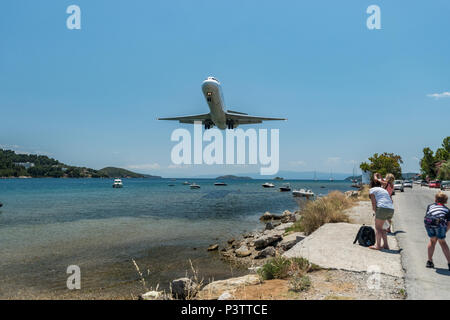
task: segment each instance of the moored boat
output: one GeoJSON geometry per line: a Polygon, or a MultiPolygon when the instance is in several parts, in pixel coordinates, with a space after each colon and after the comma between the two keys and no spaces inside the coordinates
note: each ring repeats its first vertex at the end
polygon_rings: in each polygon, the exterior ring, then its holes
{"type": "Polygon", "coordinates": [[[227,184],[223,182],[215,182],[214,185],[217,186],[227,186],[227,184]]]}
{"type": "Polygon", "coordinates": [[[123,187],[123,183],[121,179],[115,179],[113,184],[112,187],[115,188],[121,188],[123,187]]]}
{"type": "Polygon", "coordinates": [[[261,185],[265,188],[274,188],[274,184],[267,182],[261,185]]]}
{"type": "Polygon", "coordinates": [[[200,186],[194,183],[193,182],[190,186],[191,189],[199,189],[200,187],[200,186]]]}
{"type": "Polygon", "coordinates": [[[294,197],[305,197],[309,199],[310,197],[314,197],[314,192],[308,189],[308,190],[301,188],[303,189],[297,190],[293,190],[292,193],[294,197]]]}
{"type": "Polygon", "coordinates": [[[291,191],[291,188],[289,183],[284,184],[282,187],[279,188],[281,192],[284,192],[291,191]]]}

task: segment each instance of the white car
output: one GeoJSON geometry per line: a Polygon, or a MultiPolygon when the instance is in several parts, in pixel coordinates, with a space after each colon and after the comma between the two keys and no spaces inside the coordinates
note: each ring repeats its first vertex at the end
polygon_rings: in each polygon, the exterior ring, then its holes
{"type": "Polygon", "coordinates": [[[404,185],[402,180],[395,180],[394,183],[394,190],[401,190],[399,191],[404,192],[404,185]]]}
{"type": "Polygon", "coordinates": [[[405,180],[403,183],[404,188],[408,187],[409,188],[413,188],[413,184],[412,181],[408,180],[405,180]]]}

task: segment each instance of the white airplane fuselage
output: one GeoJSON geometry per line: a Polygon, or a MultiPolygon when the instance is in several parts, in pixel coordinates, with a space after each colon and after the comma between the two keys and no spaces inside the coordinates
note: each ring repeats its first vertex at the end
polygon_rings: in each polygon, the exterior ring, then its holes
{"type": "Polygon", "coordinates": [[[209,78],[203,82],[202,86],[202,90],[210,110],[211,119],[215,126],[216,126],[220,129],[227,129],[227,121],[225,111],[225,105],[222,90],[220,84],[216,79],[209,78]]]}

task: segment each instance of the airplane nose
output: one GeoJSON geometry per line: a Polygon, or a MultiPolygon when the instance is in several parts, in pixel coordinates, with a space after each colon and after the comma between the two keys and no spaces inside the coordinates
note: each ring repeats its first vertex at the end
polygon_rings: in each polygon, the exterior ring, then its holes
{"type": "Polygon", "coordinates": [[[202,85],[202,88],[203,92],[214,92],[218,87],[217,83],[214,81],[209,80],[205,80],[202,85]]]}

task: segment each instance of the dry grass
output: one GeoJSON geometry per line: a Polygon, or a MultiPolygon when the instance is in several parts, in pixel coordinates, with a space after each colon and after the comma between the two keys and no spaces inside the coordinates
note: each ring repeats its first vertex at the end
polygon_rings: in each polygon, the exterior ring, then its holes
{"type": "Polygon", "coordinates": [[[350,222],[348,215],[344,211],[354,205],[355,201],[345,196],[342,192],[336,191],[332,191],[328,195],[307,203],[301,211],[301,219],[294,224],[294,226],[285,231],[299,231],[304,232],[309,235],[323,225],[327,223],[350,222]]]}
{"type": "Polygon", "coordinates": [[[370,200],[369,195],[369,186],[364,184],[360,191],[360,194],[358,198],[359,201],[368,201],[370,200]]]}

